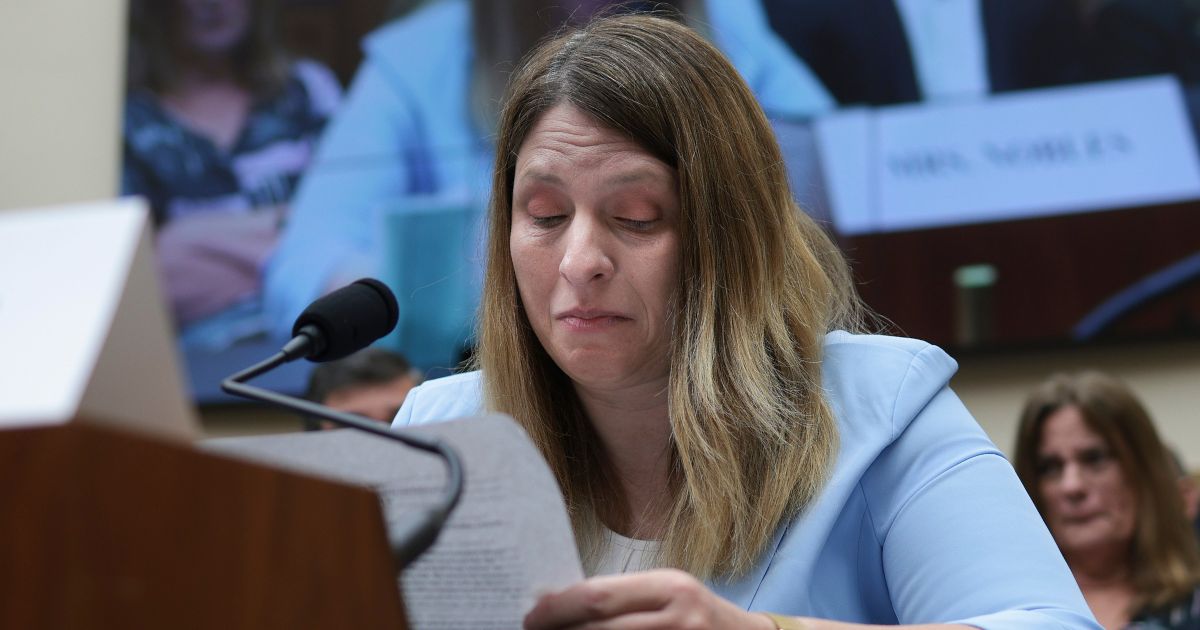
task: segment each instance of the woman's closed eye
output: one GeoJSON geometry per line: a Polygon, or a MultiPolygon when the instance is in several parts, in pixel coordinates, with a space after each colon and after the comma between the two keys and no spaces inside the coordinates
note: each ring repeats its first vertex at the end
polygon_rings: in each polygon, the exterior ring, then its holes
{"type": "Polygon", "coordinates": [[[556,227],[566,220],[566,214],[554,214],[539,216],[530,215],[531,221],[535,227],[542,229],[550,229],[556,227]]]}
{"type": "Polygon", "coordinates": [[[651,232],[663,226],[668,215],[656,198],[647,199],[640,196],[631,197],[618,195],[606,210],[612,221],[629,231],[641,233],[651,232]]]}
{"type": "Polygon", "coordinates": [[[650,231],[661,223],[661,219],[638,219],[617,217],[617,221],[626,227],[635,231],[646,232],[650,231]]]}

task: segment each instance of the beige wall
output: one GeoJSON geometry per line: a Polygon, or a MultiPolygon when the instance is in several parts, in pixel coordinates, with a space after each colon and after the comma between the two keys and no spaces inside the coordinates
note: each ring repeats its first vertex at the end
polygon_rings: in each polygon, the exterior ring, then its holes
{"type": "Polygon", "coordinates": [[[3,96],[0,100],[0,209],[46,205],[63,202],[113,198],[118,189],[119,136],[124,60],[126,0],[4,0],[0,2],[0,76],[3,83],[3,96]]]}
{"type": "Polygon", "coordinates": [[[1027,392],[1042,379],[1056,371],[1075,371],[1091,368],[1104,370],[1124,380],[1136,391],[1147,407],[1167,443],[1178,449],[1191,470],[1200,469],[1200,341],[1146,344],[1125,347],[1093,348],[1068,351],[1028,353],[1011,356],[967,357],[960,360],[960,371],[951,384],[994,441],[1006,452],[1011,453],[1015,438],[1016,418],[1027,392]]]}

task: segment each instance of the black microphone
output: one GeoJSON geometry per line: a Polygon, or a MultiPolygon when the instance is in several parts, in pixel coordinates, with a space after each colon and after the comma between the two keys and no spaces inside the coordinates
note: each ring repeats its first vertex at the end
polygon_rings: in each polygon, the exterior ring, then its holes
{"type": "Polygon", "coordinates": [[[293,327],[293,340],[282,349],[289,354],[289,360],[302,357],[317,362],[336,360],[362,349],[390,332],[396,326],[399,311],[397,301],[390,289],[380,281],[365,277],[314,301],[297,318],[293,327]]]}
{"type": "Polygon", "coordinates": [[[343,357],[364,348],[393,329],[398,321],[397,301],[388,287],[378,280],[364,278],[314,301],[297,319],[293,328],[294,337],[276,355],[229,377],[221,383],[222,390],[232,395],[269,403],[294,411],[328,420],[340,426],[353,428],[398,441],[415,448],[436,454],[444,460],[447,470],[447,482],[444,496],[435,506],[409,519],[398,527],[390,528],[389,539],[398,570],[402,570],[436,542],[437,537],[460,498],[463,486],[463,474],[460,459],[455,451],[441,440],[394,430],[368,418],[331,409],[319,404],[251,386],[244,382],[300,357],[316,361],[327,361],[343,357]]]}

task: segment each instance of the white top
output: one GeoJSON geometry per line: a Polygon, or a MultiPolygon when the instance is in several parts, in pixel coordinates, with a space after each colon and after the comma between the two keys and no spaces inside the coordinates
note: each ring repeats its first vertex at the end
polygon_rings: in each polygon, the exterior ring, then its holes
{"type": "Polygon", "coordinates": [[[989,90],[985,40],[979,0],[895,0],[895,4],[909,42],[915,73],[923,99],[986,95],[989,90]]]}
{"type": "Polygon", "coordinates": [[[661,541],[632,539],[605,528],[608,538],[608,542],[604,554],[600,559],[591,575],[612,575],[647,570],[661,567],[658,554],[661,548],[661,541]]]}

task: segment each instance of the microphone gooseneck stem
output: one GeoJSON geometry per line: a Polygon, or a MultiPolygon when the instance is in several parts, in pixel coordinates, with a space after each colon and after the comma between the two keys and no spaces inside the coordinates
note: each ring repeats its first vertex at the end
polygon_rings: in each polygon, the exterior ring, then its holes
{"type": "MultiPolygon", "coordinates": [[[[394,430],[375,421],[353,414],[337,411],[310,401],[295,398],[246,384],[246,381],[299,357],[294,355],[301,349],[285,347],[283,351],[224,380],[220,386],[226,393],[275,405],[328,420],[342,426],[356,429],[399,442],[440,456],[446,464],[447,478],[445,495],[437,505],[426,512],[419,522],[408,525],[405,536],[391,540],[398,569],[403,569],[434,543],[442,526],[459,501],[463,486],[463,474],[461,462],[456,452],[438,438],[428,438],[394,430]]],[[[295,339],[308,338],[302,334],[295,339]]]]}

